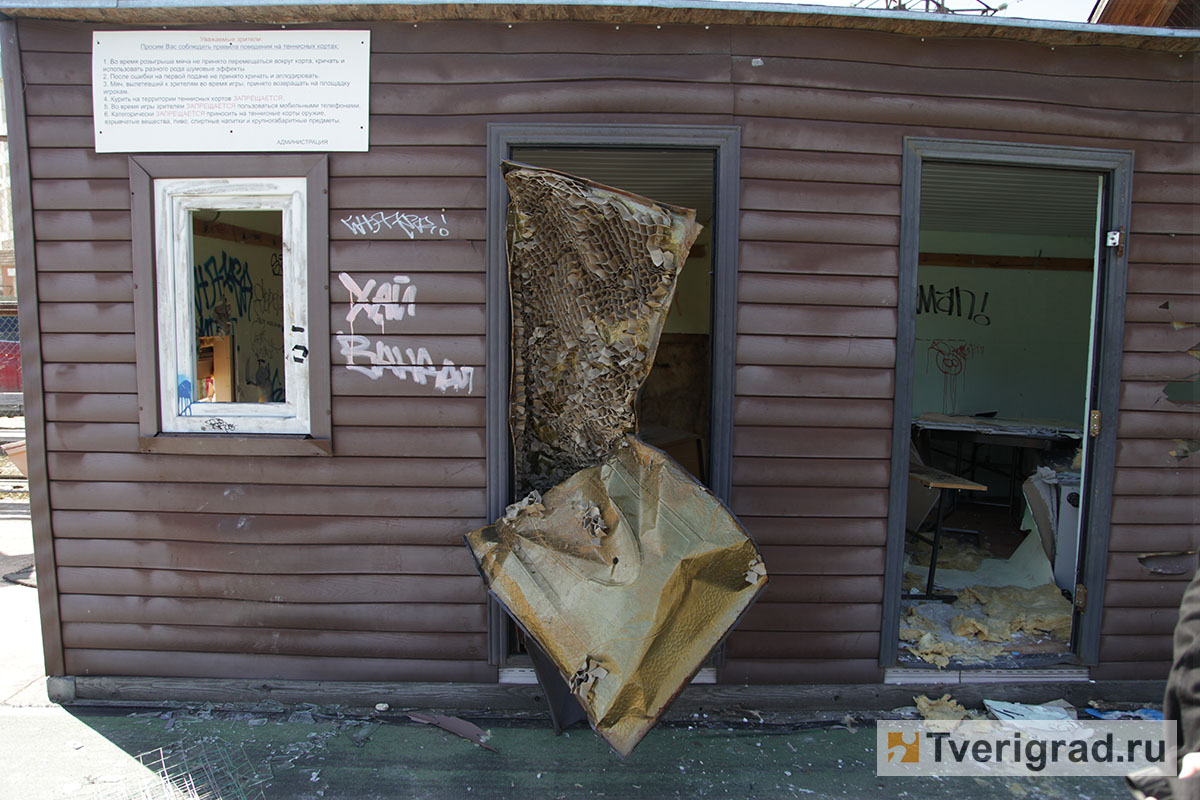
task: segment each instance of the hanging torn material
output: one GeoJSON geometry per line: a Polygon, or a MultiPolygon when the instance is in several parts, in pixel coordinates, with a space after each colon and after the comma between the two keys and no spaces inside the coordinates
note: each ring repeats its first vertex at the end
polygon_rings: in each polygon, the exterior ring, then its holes
{"type": "Polygon", "coordinates": [[[466,537],[493,594],[545,651],[570,686],[595,729],[622,755],[630,753],[768,581],[760,554],[733,515],[718,500],[666,455],[631,436],[603,464],[580,471],[542,496],[539,508],[531,504],[466,537]],[[598,512],[605,532],[597,540],[594,509],[598,512]]]}
{"type": "Polygon", "coordinates": [[[490,589],[554,666],[554,696],[560,677],[566,703],[573,694],[592,725],[622,756],[630,753],[768,581],[758,549],[722,503],[666,455],[637,439],[636,398],[653,362],[680,269],[699,230],[692,210],[673,207],[565,174],[505,162],[503,169],[510,194],[508,249],[512,322],[512,377],[510,417],[514,449],[514,487],[519,498],[496,523],[467,535],[467,542],[490,589]]]}

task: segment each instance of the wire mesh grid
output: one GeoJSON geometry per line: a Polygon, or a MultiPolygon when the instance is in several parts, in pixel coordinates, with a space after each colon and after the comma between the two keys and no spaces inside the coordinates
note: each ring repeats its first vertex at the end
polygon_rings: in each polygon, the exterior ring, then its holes
{"type": "Polygon", "coordinates": [[[251,762],[242,748],[217,741],[196,743],[180,749],[158,748],[139,755],[137,759],[147,772],[106,788],[94,796],[94,800],[265,800],[263,786],[272,776],[268,766],[258,766],[251,762]]]}

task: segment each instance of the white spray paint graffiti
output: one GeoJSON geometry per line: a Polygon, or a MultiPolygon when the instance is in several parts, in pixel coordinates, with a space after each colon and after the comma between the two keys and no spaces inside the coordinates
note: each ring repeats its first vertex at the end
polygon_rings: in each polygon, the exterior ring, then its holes
{"type": "Polygon", "coordinates": [[[371,214],[360,214],[340,219],[342,223],[356,236],[375,234],[385,230],[399,229],[410,239],[414,239],[419,235],[445,238],[450,235],[449,224],[444,214],[439,214],[440,224],[428,214],[421,215],[411,213],[377,211],[371,214]]]}
{"type": "Polygon", "coordinates": [[[465,389],[468,394],[473,390],[473,366],[456,367],[452,361],[444,359],[440,368],[435,365],[426,347],[410,348],[391,346],[363,335],[353,334],[337,336],[347,368],[377,380],[388,371],[401,380],[411,378],[417,385],[425,385],[432,379],[436,388],[444,393],[451,388],[457,392],[465,389]],[[365,360],[366,365],[356,363],[356,359],[365,360]]]}
{"type": "Polygon", "coordinates": [[[411,379],[415,384],[424,386],[430,383],[442,393],[449,391],[472,393],[474,368],[470,366],[457,366],[450,359],[443,359],[440,367],[436,366],[432,357],[425,346],[409,347],[396,346],[354,331],[354,323],[361,317],[379,327],[379,333],[385,333],[385,324],[389,321],[399,322],[416,315],[416,287],[407,276],[397,275],[389,282],[379,283],[372,278],[361,284],[344,271],[338,278],[350,293],[350,301],[346,319],[350,326],[350,332],[337,331],[337,340],[347,369],[377,380],[389,373],[401,380],[411,379]]]}
{"type": "Polygon", "coordinates": [[[393,277],[392,281],[379,284],[373,279],[369,279],[364,286],[360,286],[349,274],[342,272],[339,276],[340,281],[351,294],[351,302],[346,318],[351,327],[352,333],[355,320],[361,314],[379,326],[381,332],[385,332],[385,321],[402,321],[406,315],[416,316],[416,286],[412,285],[408,276],[398,275],[393,277]]]}

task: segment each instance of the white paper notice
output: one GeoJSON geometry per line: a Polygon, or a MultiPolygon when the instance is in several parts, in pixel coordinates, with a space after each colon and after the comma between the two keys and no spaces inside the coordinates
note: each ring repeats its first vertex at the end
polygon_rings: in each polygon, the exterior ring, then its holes
{"type": "Polygon", "coordinates": [[[369,84],[369,31],[304,30],[272,31],[142,31],[93,33],[93,96],[96,152],[360,151],[368,150],[369,84]]]}

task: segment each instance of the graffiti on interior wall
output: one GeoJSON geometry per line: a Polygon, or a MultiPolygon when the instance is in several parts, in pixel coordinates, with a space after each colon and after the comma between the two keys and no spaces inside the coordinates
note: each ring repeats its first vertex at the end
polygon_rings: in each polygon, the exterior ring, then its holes
{"type": "Polygon", "coordinates": [[[339,279],[351,295],[350,307],[346,317],[352,332],[355,321],[361,314],[379,327],[381,332],[386,332],[384,328],[386,321],[402,321],[406,314],[411,317],[416,315],[416,286],[411,284],[410,277],[403,275],[395,275],[391,282],[378,283],[373,279],[368,279],[362,287],[349,275],[343,272],[339,274],[339,279]]]}
{"type": "Polygon", "coordinates": [[[991,318],[986,312],[990,292],[983,292],[981,296],[972,290],[957,286],[938,291],[933,283],[918,286],[917,314],[939,314],[963,318],[981,326],[990,326],[991,318]]]}
{"type": "Polygon", "coordinates": [[[965,382],[965,371],[968,360],[975,356],[982,354],[984,350],[982,346],[963,340],[931,340],[927,349],[927,371],[931,363],[943,375],[943,392],[942,403],[944,411],[951,412],[957,408],[957,398],[959,390],[965,382]]]}
{"type": "Polygon", "coordinates": [[[420,236],[424,238],[447,238],[450,234],[449,224],[444,214],[438,214],[436,218],[428,214],[377,211],[370,214],[358,214],[343,218],[339,221],[355,236],[377,234],[383,231],[398,230],[410,239],[414,239],[420,236]]]}
{"type": "Polygon", "coordinates": [[[387,321],[399,322],[416,316],[416,287],[408,276],[394,276],[392,281],[380,283],[370,278],[363,284],[344,271],[337,276],[350,295],[346,320],[350,326],[349,333],[337,330],[336,335],[345,368],[377,381],[388,373],[401,380],[411,380],[418,385],[430,385],[444,393],[450,390],[473,393],[474,367],[456,365],[449,359],[443,359],[438,367],[426,347],[394,345],[355,330],[355,323],[376,325],[380,334],[384,334],[387,321]]]}
{"type": "Polygon", "coordinates": [[[219,259],[215,255],[196,265],[194,271],[195,294],[194,299],[199,336],[212,336],[226,334],[233,318],[245,316],[253,300],[254,292],[249,263],[221,251],[219,259]],[[236,308],[236,316],[231,306],[231,302],[236,308]]]}

